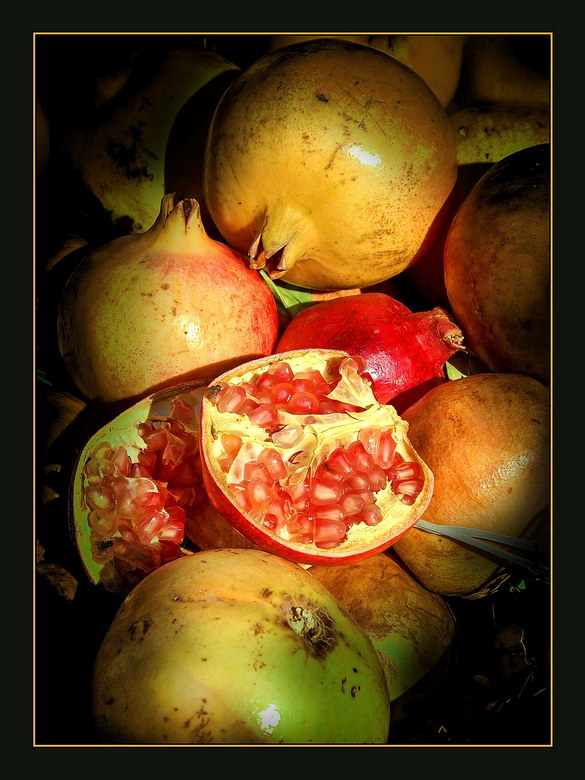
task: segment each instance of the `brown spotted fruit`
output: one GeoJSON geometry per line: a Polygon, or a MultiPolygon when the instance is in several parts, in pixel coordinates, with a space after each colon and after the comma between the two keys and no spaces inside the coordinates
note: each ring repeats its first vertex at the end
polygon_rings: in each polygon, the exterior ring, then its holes
{"type": "Polygon", "coordinates": [[[388,548],[416,522],[427,506],[433,490],[433,475],[410,443],[406,425],[392,406],[380,404],[375,398],[363,359],[338,350],[299,349],[251,361],[221,375],[208,388],[202,400],[200,436],[202,474],[209,498],[216,510],[251,544],[301,564],[341,565],[369,556],[388,548]]]}
{"type": "Polygon", "coordinates": [[[455,622],[452,614],[443,598],[420,585],[390,551],[341,567],[311,566],[309,572],[335,596],[371,639],[380,657],[386,676],[392,702],[403,697],[418,683],[440,667],[443,674],[449,665],[447,659],[455,636],[455,622]]]}
{"type": "MultiPolygon", "coordinates": [[[[550,482],[549,431],[549,395],[547,387],[535,379],[519,374],[478,373],[446,383],[432,390],[403,414],[409,425],[409,437],[434,474],[434,492],[423,519],[439,526],[458,526],[546,544],[549,531],[550,482]]],[[[497,543],[489,553],[461,541],[414,527],[397,542],[393,549],[419,581],[430,590],[446,595],[475,598],[489,594],[510,576],[510,569],[498,554],[497,543]]]]}
{"type": "Polygon", "coordinates": [[[383,668],[370,639],[327,590],[302,567],[260,550],[225,549],[200,552],[167,564],[144,579],[123,602],[103,640],[96,659],[93,682],[93,711],[97,728],[107,743],[138,744],[384,744],[388,741],[390,704],[383,668]]]}
{"type": "Polygon", "coordinates": [[[397,60],[370,47],[334,38],[299,43],[268,53],[236,77],[219,102],[209,131],[204,168],[204,198],[217,229],[229,244],[249,256],[252,268],[266,268],[269,275],[309,289],[337,290],[371,286],[397,275],[414,260],[456,179],[455,141],[445,110],[422,78],[397,60]]]}

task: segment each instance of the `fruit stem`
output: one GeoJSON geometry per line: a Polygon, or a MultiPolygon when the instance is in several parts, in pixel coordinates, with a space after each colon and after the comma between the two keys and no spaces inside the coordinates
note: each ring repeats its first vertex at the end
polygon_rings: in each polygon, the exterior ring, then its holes
{"type": "Polygon", "coordinates": [[[171,252],[184,253],[196,253],[213,241],[208,235],[205,229],[201,218],[200,205],[194,198],[185,198],[175,204],[175,194],[167,194],[162,198],[160,211],[154,225],[146,232],[152,235],[157,248],[171,252]]]}

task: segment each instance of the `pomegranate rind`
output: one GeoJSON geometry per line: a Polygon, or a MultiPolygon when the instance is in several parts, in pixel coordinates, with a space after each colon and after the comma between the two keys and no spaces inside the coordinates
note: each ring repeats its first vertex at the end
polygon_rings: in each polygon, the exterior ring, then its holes
{"type": "Polygon", "coordinates": [[[188,382],[147,396],[118,415],[110,422],[98,430],[87,442],[81,451],[74,467],[69,494],[69,515],[70,529],[85,572],[92,584],[101,585],[111,592],[122,592],[126,589],[120,576],[112,562],[100,563],[95,560],[92,554],[91,530],[88,520],[90,512],[84,497],[84,493],[87,483],[84,468],[94,450],[99,444],[106,442],[114,449],[119,446],[123,446],[134,463],[137,459],[138,453],[145,449],[145,444],[138,432],[138,426],[149,419],[172,419],[172,405],[178,398],[187,398],[195,413],[194,421],[184,424],[185,429],[196,434],[198,430],[201,399],[205,388],[203,382],[188,382]]]}
{"type": "Polygon", "coordinates": [[[269,369],[273,363],[286,362],[295,371],[319,369],[327,379],[332,369],[348,354],[342,351],[314,349],[289,351],[246,363],[218,377],[207,389],[202,400],[200,432],[200,451],[203,480],[211,503],[236,530],[257,547],[297,563],[315,565],[338,565],[351,562],[381,552],[391,546],[413,526],[424,512],[432,496],[434,479],[431,471],[413,448],[407,436],[408,426],[391,405],[382,405],[377,402],[369,385],[356,374],[352,379],[360,380],[358,394],[352,394],[348,383],[341,382],[330,397],[367,407],[363,412],[323,415],[289,415],[279,411],[283,422],[296,421],[303,425],[305,432],[304,440],[295,449],[310,445],[316,457],[301,456],[294,481],[302,481],[308,469],[315,470],[316,466],[337,447],[355,440],[360,429],[373,425],[391,430],[397,442],[397,452],[407,459],[418,463],[423,473],[423,487],[412,505],[405,504],[387,487],[376,493],[376,500],[382,511],[383,519],[376,527],[358,523],[349,528],[346,540],[333,549],[325,549],[284,538],[263,525],[252,515],[239,508],[228,485],[229,475],[224,473],[217,461],[219,442],[222,433],[237,432],[253,451],[267,445],[265,430],[255,426],[244,416],[234,413],[220,413],[214,402],[223,383],[242,383],[269,369]]]}
{"type": "Polygon", "coordinates": [[[327,590],[298,565],[257,550],[227,549],[196,553],[165,565],[140,582],[119,609],[97,653],[93,682],[93,711],[97,728],[108,742],[131,744],[265,744],[384,744],[388,741],[390,705],[384,672],[370,639],[327,590]]]}

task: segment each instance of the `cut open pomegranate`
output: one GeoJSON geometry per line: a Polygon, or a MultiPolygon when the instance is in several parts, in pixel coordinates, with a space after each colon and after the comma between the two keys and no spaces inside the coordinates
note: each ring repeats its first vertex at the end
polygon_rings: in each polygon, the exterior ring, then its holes
{"type": "Polygon", "coordinates": [[[429,502],[433,487],[433,476],[407,439],[407,426],[392,406],[379,404],[373,394],[363,359],[340,351],[316,349],[292,351],[252,361],[222,375],[208,389],[203,400],[201,416],[201,456],[203,477],[208,494],[216,509],[248,540],[264,549],[300,563],[339,564],[370,555],[387,548],[416,522],[429,502]]]}
{"type": "Polygon", "coordinates": [[[87,572],[94,582],[100,582],[112,590],[125,590],[134,585],[150,572],[181,555],[186,525],[191,514],[197,512],[202,501],[206,501],[200,471],[198,429],[202,389],[191,383],[150,396],[126,410],[93,436],[80,454],[72,485],[71,497],[76,541],[87,572]]]}

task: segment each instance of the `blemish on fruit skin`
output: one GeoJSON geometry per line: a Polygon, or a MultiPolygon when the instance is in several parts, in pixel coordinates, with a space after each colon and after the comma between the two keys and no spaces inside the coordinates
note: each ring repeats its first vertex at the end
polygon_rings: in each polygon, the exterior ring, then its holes
{"type": "Polygon", "coordinates": [[[352,698],[356,698],[354,697],[356,696],[358,691],[360,690],[361,686],[352,686],[350,693],[351,693],[352,698]]]}

